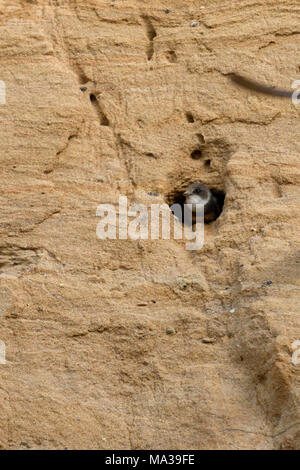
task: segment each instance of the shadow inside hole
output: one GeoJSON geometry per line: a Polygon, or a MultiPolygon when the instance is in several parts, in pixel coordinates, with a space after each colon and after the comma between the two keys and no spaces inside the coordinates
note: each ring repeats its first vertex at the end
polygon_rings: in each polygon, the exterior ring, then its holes
{"type": "MultiPolygon", "coordinates": [[[[178,220],[184,224],[186,223],[190,226],[189,220],[185,221],[184,207],[185,199],[184,193],[186,189],[182,190],[174,191],[167,195],[167,202],[172,212],[178,219],[178,220]],[[181,220],[176,211],[176,206],[175,206],[175,210],[171,208],[174,205],[180,205],[181,211],[181,220]]],[[[213,220],[206,221],[205,219],[205,224],[209,224],[213,222],[219,218],[223,210],[225,198],[225,193],[222,191],[215,188],[210,188],[210,190],[217,201],[218,208],[218,212],[213,220]]]]}
{"type": "Polygon", "coordinates": [[[94,94],[90,94],[90,100],[91,102],[95,102],[96,100],[96,96],[94,94]]]}
{"type": "Polygon", "coordinates": [[[204,164],[206,167],[210,167],[211,163],[211,160],[209,159],[207,160],[205,160],[204,164]]]}
{"type": "Polygon", "coordinates": [[[177,56],[175,52],[173,51],[168,51],[166,54],[166,56],[169,62],[173,63],[177,62],[177,56]]]}
{"type": "Polygon", "coordinates": [[[198,160],[202,158],[202,151],[199,149],[195,149],[191,154],[191,158],[194,160],[198,160]]]}
{"type": "Polygon", "coordinates": [[[219,214],[217,216],[215,220],[220,216],[223,210],[225,199],[225,195],[224,191],[218,190],[214,188],[210,188],[211,191],[215,198],[216,198],[219,210],[219,214]]]}
{"type": "Polygon", "coordinates": [[[196,122],[195,121],[193,116],[191,112],[186,112],[186,116],[187,122],[192,123],[196,122]]]}

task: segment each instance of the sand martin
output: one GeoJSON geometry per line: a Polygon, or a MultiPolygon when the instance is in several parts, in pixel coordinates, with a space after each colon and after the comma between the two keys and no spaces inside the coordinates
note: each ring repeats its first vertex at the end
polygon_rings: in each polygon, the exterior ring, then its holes
{"type": "Polygon", "coordinates": [[[265,85],[257,82],[253,80],[235,73],[231,73],[227,75],[235,84],[240,86],[254,91],[258,93],[269,95],[282,97],[287,98],[292,98],[294,92],[265,85]]]}
{"type": "Polygon", "coordinates": [[[201,183],[192,183],[187,189],[184,193],[185,199],[185,204],[191,204],[192,216],[192,222],[195,223],[197,211],[200,215],[200,211],[204,205],[204,222],[208,223],[216,219],[220,214],[220,209],[216,198],[205,184],[201,183]]]}

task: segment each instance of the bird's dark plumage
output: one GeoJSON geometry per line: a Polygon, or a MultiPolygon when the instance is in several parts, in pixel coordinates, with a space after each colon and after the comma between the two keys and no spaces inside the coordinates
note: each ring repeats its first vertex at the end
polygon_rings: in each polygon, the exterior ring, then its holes
{"type": "Polygon", "coordinates": [[[269,95],[282,97],[287,98],[292,98],[293,92],[294,91],[290,91],[268,86],[257,82],[251,79],[247,78],[235,73],[230,73],[232,74],[228,74],[229,78],[236,84],[240,86],[254,91],[258,93],[269,95]]]}

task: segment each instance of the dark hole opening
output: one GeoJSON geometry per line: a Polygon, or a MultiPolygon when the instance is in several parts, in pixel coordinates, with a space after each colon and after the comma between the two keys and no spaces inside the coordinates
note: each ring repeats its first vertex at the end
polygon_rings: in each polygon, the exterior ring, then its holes
{"type": "Polygon", "coordinates": [[[90,94],[90,100],[91,102],[95,102],[96,100],[96,96],[94,94],[90,94]]]}
{"type": "Polygon", "coordinates": [[[191,154],[191,158],[195,160],[198,160],[202,158],[202,151],[199,149],[194,150],[191,154]]]}
{"type": "Polygon", "coordinates": [[[177,57],[175,52],[173,51],[168,51],[166,54],[166,56],[169,62],[173,63],[177,62],[177,57]]]}
{"type": "Polygon", "coordinates": [[[194,123],[195,121],[193,116],[191,112],[187,112],[186,114],[186,118],[189,123],[194,123]]]}

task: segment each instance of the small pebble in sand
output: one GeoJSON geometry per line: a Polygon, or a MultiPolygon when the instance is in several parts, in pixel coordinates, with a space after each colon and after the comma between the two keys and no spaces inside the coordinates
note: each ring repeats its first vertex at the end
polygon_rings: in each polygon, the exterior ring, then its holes
{"type": "Polygon", "coordinates": [[[149,304],[146,302],[140,302],[136,305],[142,307],[142,306],[146,306],[149,304]]]}
{"type": "Polygon", "coordinates": [[[207,344],[209,344],[214,343],[214,339],[210,338],[202,338],[202,343],[207,344]]]}
{"type": "Polygon", "coordinates": [[[85,92],[87,89],[87,87],[83,86],[79,88],[81,89],[80,90],[83,92],[85,92]]]}
{"type": "Polygon", "coordinates": [[[170,11],[171,10],[167,9],[165,11],[166,14],[170,13],[170,11]]]}
{"type": "Polygon", "coordinates": [[[191,27],[195,27],[199,25],[199,21],[196,20],[191,23],[191,27]]]}
{"type": "Polygon", "coordinates": [[[166,334],[171,335],[175,334],[177,332],[172,328],[167,328],[166,330],[166,334]]]}
{"type": "Polygon", "coordinates": [[[231,308],[233,309],[230,309],[230,313],[235,313],[235,308],[231,308]]]}

